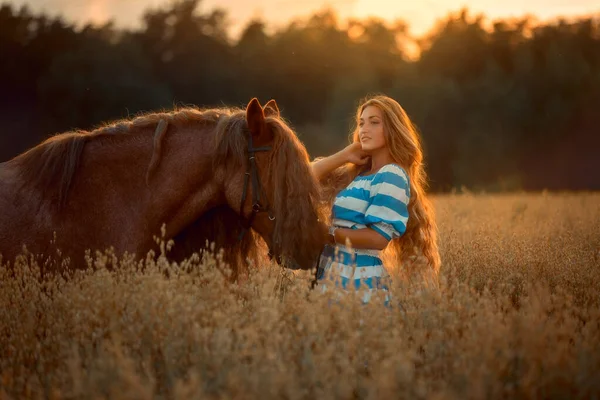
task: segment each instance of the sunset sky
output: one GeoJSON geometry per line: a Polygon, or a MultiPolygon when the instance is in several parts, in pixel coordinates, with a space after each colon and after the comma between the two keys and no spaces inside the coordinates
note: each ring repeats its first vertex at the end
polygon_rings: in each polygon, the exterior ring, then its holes
{"type": "MultiPolygon", "coordinates": [[[[304,17],[327,6],[336,10],[341,18],[353,17],[362,18],[369,16],[381,17],[387,20],[402,19],[409,23],[412,34],[418,35],[428,31],[434,24],[437,19],[445,16],[451,11],[466,7],[474,13],[482,12],[492,19],[497,18],[514,17],[532,14],[544,21],[560,15],[568,17],[594,13],[600,16],[600,2],[596,0],[426,0],[403,1],[399,0],[210,0],[203,0],[200,8],[205,11],[219,7],[227,10],[232,34],[234,35],[252,18],[261,17],[272,27],[284,25],[293,17],[304,17]]],[[[113,18],[118,26],[138,27],[141,15],[146,8],[167,5],[173,0],[0,0],[0,3],[11,3],[17,6],[27,4],[33,10],[46,12],[52,15],[64,15],[68,20],[80,22],[91,21],[101,23],[113,18]]]]}

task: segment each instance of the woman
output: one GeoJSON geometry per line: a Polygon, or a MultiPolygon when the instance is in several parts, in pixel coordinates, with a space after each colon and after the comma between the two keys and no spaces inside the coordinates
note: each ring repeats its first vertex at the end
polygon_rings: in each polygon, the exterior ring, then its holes
{"type": "Polygon", "coordinates": [[[331,219],[330,242],[323,253],[317,274],[321,286],[325,286],[322,280],[327,276],[332,276],[343,289],[364,288],[363,301],[367,302],[375,290],[386,290],[391,267],[399,267],[400,274],[410,278],[417,275],[430,281],[437,278],[440,262],[437,244],[437,232],[433,208],[425,193],[426,177],[422,161],[423,156],[419,135],[403,108],[394,99],[384,96],[375,96],[364,101],[357,110],[356,119],[357,126],[353,133],[353,143],[341,151],[331,156],[315,160],[312,164],[313,172],[323,185],[324,193],[331,199],[334,194],[331,219]]]}

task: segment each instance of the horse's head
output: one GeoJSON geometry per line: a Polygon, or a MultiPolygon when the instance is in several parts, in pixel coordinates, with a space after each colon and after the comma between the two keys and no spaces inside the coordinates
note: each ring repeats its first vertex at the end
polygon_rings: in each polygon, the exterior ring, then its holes
{"type": "Polygon", "coordinates": [[[325,228],[320,219],[317,205],[319,193],[318,183],[311,172],[308,155],[305,148],[292,130],[280,116],[276,103],[272,100],[262,107],[256,98],[247,105],[245,112],[241,112],[237,119],[233,116],[222,134],[219,149],[220,154],[239,159],[234,168],[228,168],[225,180],[225,195],[228,205],[238,213],[243,227],[240,237],[246,234],[246,230],[251,228],[263,238],[269,247],[271,255],[282,258],[286,265],[306,269],[313,267],[326,238],[325,228]],[[226,135],[232,140],[225,140],[226,135]]]}

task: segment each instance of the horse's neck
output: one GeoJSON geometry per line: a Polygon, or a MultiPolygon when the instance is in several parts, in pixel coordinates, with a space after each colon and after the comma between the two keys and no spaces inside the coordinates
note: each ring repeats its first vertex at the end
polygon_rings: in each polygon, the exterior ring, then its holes
{"type": "Polygon", "coordinates": [[[89,175],[99,189],[103,188],[113,194],[113,198],[106,201],[123,202],[122,206],[134,211],[148,228],[154,231],[164,222],[167,226],[167,235],[174,234],[195,219],[209,207],[216,205],[224,200],[220,197],[220,187],[215,183],[211,172],[212,162],[212,155],[208,153],[210,137],[207,135],[204,143],[196,137],[192,142],[186,135],[191,134],[202,135],[197,132],[189,133],[178,131],[173,127],[173,132],[169,132],[164,139],[158,163],[149,175],[148,172],[155,149],[151,134],[144,136],[138,132],[137,136],[106,138],[88,143],[82,159],[81,178],[89,175]]]}
{"type": "Polygon", "coordinates": [[[160,211],[158,219],[166,224],[167,236],[175,235],[198,218],[205,212],[211,208],[221,204],[225,201],[222,191],[223,184],[217,180],[212,169],[214,156],[212,143],[214,139],[210,131],[201,132],[188,127],[189,131],[181,130],[167,134],[163,148],[161,159],[154,172],[150,175],[148,184],[152,191],[152,209],[160,211]]]}
{"type": "Polygon", "coordinates": [[[151,155],[151,144],[137,137],[120,135],[112,137],[99,137],[88,142],[83,152],[77,173],[79,180],[93,180],[100,190],[104,189],[112,191],[119,190],[121,197],[138,197],[146,190],[144,178],[146,169],[151,155]]]}

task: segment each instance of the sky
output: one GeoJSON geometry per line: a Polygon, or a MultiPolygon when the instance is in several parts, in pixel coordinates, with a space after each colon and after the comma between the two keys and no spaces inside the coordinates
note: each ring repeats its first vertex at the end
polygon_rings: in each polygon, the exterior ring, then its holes
{"type": "MultiPolygon", "coordinates": [[[[574,17],[595,13],[600,16],[600,0],[414,0],[410,1],[396,0],[212,0],[202,0],[200,8],[204,11],[209,11],[217,7],[227,10],[231,34],[235,37],[250,19],[261,17],[272,28],[286,25],[293,17],[306,17],[317,11],[328,7],[334,9],[342,19],[353,18],[379,17],[389,21],[401,19],[409,23],[411,33],[418,36],[430,30],[438,19],[443,18],[450,12],[455,12],[466,6],[473,14],[483,13],[491,19],[517,17],[532,15],[543,21],[556,18],[557,16],[574,17]]],[[[101,24],[112,18],[119,27],[139,27],[143,13],[147,8],[168,5],[172,0],[1,0],[0,3],[11,3],[18,7],[26,3],[32,11],[43,11],[51,15],[63,15],[67,20],[82,23],[90,21],[101,24]]]]}

